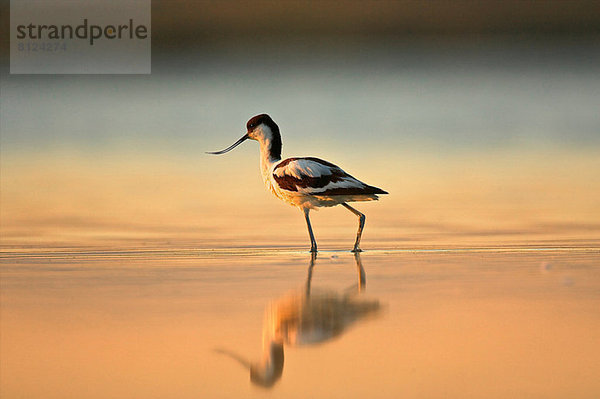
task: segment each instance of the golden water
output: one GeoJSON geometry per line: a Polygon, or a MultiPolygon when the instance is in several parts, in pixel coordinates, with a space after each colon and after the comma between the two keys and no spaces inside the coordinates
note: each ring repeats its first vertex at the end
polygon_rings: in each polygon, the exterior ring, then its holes
{"type": "Polygon", "coordinates": [[[358,204],[367,215],[361,260],[366,275],[362,291],[355,257],[350,252],[357,220],[343,209],[327,209],[313,214],[313,225],[322,251],[311,270],[307,236],[301,213],[269,197],[260,184],[257,168],[224,167],[227,161],[203,159],[186,163],[129,158],[99,165],[84,159],[12,159],[2,171],[2,246],[0,360],[2,398],[180,398],[285,397],[361,397],[594,398],[599,394],[600,267],[597,157],[567,153],[522,156],[517,168],[511,161],[515,154],[455,158],[358,161],[355,166],[365,180],[391,192],[378,203],[358,204]],[[284,324],[290,336],[282,340],[284,360],[269,389],[251,382],[249,370],[239,360],[260,363],[266,338],[284,324]],[[355,312],[360,301],[377,307],[364,317],[355,312]],[[394,162],[394,172],[382,172],[381,162],[394,162]],[[209,162],[218,162],[219,177],[210,173],[209,162]],[[313,343],[300,332],[313,327],[313,343]],[[312,296],[306,296],[309,272],[312,296]]]}
{"type": "MultiPolygon", "coordinates": [[[[360,257],[365,273],[363,289],[358,293],[359,278],[354,256],[346,252],[322,252],[311,271],[309,253],[290,251],[242,250],[158,252],[148,251],[105,253],[78,251],[45,253],[42,258],[27,251],[3,257],[2,277],[1,372],[2,397],[65,398],[263,397],[340,397],[461,397],[502,398],[510,396],[556,398],[593,398],[599,393],[600,351],[596,333],[600,330],[600,290],[599,253],[597,249],[525,250],[369,251],[360,257]],[[310,271],[312,292],[378,304],[380,309],[369,317],[359,317],[342,324],[335,335],[301,345],[285,342],[282,375],[269,389],[251,383],[248,369],[221,351],[232,352],[254,363],[262,360],[264,330],[273,327],[265,319],[268,309],[284,306],[305,313],[309,310],[288,304],[291,295],[305,296],[310,271]]],[[[335,311],[330,311],[331,324],[339,323],[335,311]]]]}
{"type": "Polygon", "coordinates": [[[151,76],[2,76],[0,183],[0,397],[8,399],[119,398],[473,398],[600,398],[600,159],[598,99],[600,85],[597,41],[487,42],[479,38],[473,43],[364,43],[357,47],[268,46],[183,49],[154,56],[151,76]],[[320,252],[312,268],[307,231],[301,213],[272,197],[261,184],[256,143],[247,143],[221,158],[203,152],[224,148],[242,135],[247,118],[266,111],[282,127],[284,156],[317,156],[337,164],[353,176],[390,192],[378,202],[355,204],[367,217],[360,260],[349,253],[357,226],[356,217],[341,207],[310,213],[320,252]],[[261,362],[269,343],[276,343],[272,377],[252,382],[247,365],[261,362]]]}

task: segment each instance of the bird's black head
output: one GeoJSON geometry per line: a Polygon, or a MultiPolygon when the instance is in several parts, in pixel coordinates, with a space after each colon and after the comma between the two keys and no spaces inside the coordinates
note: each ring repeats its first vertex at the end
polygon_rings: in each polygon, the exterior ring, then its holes
{"type": "Polygon", "coordinates": [[[246,125],[248,133],[252,131],[260,125],[264,124],[270,128],[271,130],[275,130],[280,131],[276,124],[268,114],[261,114],[255,116],[248,120],[246,125]]]}
{"type": "Polygon", "coordinates": [[[261,114],[253,117],[246,124],[248,137],[254,140],[263,141],[269,145],[269,152],[272,159],[281,159],[281,153],[282,143],[279,128],[269,115],[265,114],[261,114]]]}
{"type": "Polygon", "coordinates": [[[259,142],[262,149],[267,149],[271,161],[281,159],[281,152],[282,144],[279,129],[276,123],[266,114],[261,114],[251,118],[247,123],[247,133],[236,142],[224,150],[213,152],[207,152],[210,154],[218,155],[226,153],[230,151],[248,139],[254,140],[259,142]]]}

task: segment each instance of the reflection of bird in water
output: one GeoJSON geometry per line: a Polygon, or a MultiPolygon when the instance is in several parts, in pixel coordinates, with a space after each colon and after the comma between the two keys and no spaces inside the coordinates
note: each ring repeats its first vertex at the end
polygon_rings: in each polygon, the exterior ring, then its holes
{"type": "Polygon", "coordinates": [[[317,254],[312,253],[306,285],[303,289],[291,292],[270,303],[266,311],[263,327],[263,359],[259,362],[253,363],[236,354],[226,350],[218,351],[232,357],[250,369],[251,381],[256,384],[265,387],[272,387],[282,375],[284,362],[284,345],[312,345],[322,343],[332,339],[340,335],[354,324],[378,312],[380,305],[377,300],[367,300],[358,296],[363,290],[366,283],[365,275],[359,253],[355,254],[358,276],[358,284],[354,285],[341,294],[331,290],[311,290],[312,273],[317,254]]]}
{"type": "Polygon", "coordinates": [[[359,226],[353,252],[360,252],[359,245],[366,216],[346,203],[348,202],[377,200],[379,195],[388,193],[379,188],[365,184],[347,173],[337,166],[331,163],[317,158],[309,157],[281,159],[281,149],[282,145],[279,127],[267,114],[261,114],[250,119],[247,123],[247,133],[231,146],[221,151],[208,153],[219,155],[229,151],[248,139],[258,141],[260,145],[261,161],[261,171],[264,182],[269,190],[277,197],[290,204],[297,207],[304,212],[311,242],[311,252],[317,252],[317,245],[313,233],[309,217],[310,209],[340,205],[345,207],[359,218],[359,226]]]}

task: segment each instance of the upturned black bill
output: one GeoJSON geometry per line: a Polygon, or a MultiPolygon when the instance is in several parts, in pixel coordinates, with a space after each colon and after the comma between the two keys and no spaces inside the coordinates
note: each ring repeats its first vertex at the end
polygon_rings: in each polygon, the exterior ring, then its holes
{"type": "Polygon", "coordinates": [[[223,150],[215,152],[206,152],[207,154],[211,154],[218,155],[223,154],[230,151],[243,142],[250,137],[246,134],[233,144],[227,148],[223,150]]]}

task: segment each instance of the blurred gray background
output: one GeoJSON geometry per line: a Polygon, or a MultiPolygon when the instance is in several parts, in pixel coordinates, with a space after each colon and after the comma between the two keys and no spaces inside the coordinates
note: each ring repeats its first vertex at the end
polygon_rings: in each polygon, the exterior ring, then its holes
{"type": "Polygon", "coordinates": [[[245,121],[254,114],[267,111],[282,126],[286,143],[304,152],[320,143],[337,143],[346,138],[371,137],[361,143],[361,150],[384,151],[392,146],[438,152],[464,148],[564,146],[587,148],[600,145],[600,7],[597,1],[388,1],[251,2],[233,1],[152,1],[152,75],[8,75],[8,1],[2,2],[2,58],[1,143],[3,152],[46,152],[55,148],[70,151],[101,151],[158,149],[192,153],[220,147],[242,134],[245,121]]]}

